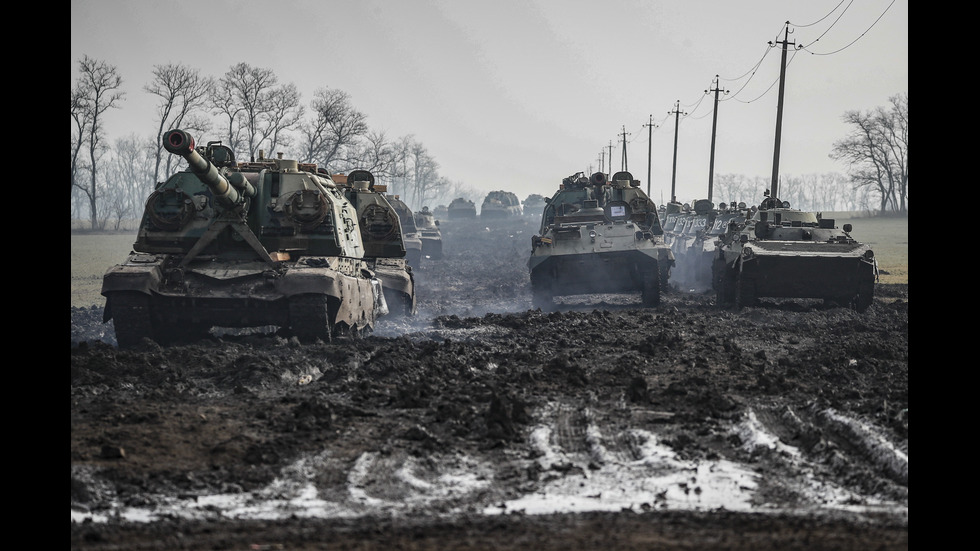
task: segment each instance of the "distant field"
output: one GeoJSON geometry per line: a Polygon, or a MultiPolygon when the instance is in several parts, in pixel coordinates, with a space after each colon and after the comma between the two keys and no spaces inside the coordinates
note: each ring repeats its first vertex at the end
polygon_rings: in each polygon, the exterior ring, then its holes
{"type": "Polygon", "coordinates": [[[841,227],[846,223],[851,223],[853,227],[851,234],[856,240],[870,245],[874,251],[879,263],[879,269],[882,273],[879,279],[880,283],[908,283],[908,217],[847,217],[851,213],[823,213],[825,218],[835,217],[837,227],[841,227]]]}
{"type": "MultiPolygon", "coordinates": [[[[100,293],[103,274],[111,266],[123,261],[131,250],[135,239],[135,231],[123,233],[71,233],[71,306],[84,307],[93,305],[104,306],[104,299],[100,293]]],[[[908,218],[886,218],[846,217],[851,213],[824,213],[825,217],[835,217],[837,226],[842,227],[846,222],[853,225],[852,235],[858,240],[871,245],[876,254],[882,272],[880,283],[908,283],[908,218]]]]}
{"type": "Polygon", "coordinates": [[[95,305],[104,306],[104,299],[100,294],[103,276],[108,268],[125,260],[132,248],[136,235],[135,231],[131,233],[71,233],[71,306],[84,307],[95,305]]]}

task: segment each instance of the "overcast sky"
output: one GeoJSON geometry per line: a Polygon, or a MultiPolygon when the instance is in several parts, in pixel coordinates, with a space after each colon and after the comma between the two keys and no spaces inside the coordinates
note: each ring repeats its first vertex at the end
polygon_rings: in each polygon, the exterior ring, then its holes
{"type": "Polygon", "coordinates": [[[307,104],[318,87],[348,91],[355,107],[367,115],[369,126],[394,138],[413,134],[439,162],[442,176],[482,190],[506,189],[523,199],[530,193],[551,195],[565,175],[598,170],[603,153],[608,173],[611,143],[613,172],[622,169],[622,131],[627,132],[627,167],[646,189],[650,117],[653,121],[652,196],[657,203],[668,199],[674,173],[678,199],[685,201],[707,196],[713,97],[705,94],[718,74],[726,91],[719,106],[714,173],[767,177],[772,173],[780,51],[767,43],[781,39],[788,20],[791,42],[805,49],[791,49],[786,81],[780,163],[782,177],[845,171],[847,167],[828,158],[833,143],[848,133],[840,118],[844,112],[885,106],[890,96],[908,92],[908,0],[493,0],[280,0],[273,2],[217,0],[80,0],[71,2],[71,83],[83,54],[116,66],[124,80],[125,102],[107,117],[108,138],[154,132],[155,97],[142,91],[156,64],[181,63],[218,78],[239,61],[273,70],[282,82],[295,83],[307,104]],[[678,135],[676,173],[673,168],[675,126],[678,135]],[[675,102],[683,114],[675,125],[675,102]]]}

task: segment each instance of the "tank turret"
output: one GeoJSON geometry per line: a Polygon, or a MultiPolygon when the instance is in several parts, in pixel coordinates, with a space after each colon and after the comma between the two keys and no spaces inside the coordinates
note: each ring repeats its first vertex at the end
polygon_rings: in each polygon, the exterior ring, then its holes
{"type": "Polygon", "coordinates": [[[422,240],[422,253],[425,258],[437,260],[443,257],[442,241],[442,236],[439,221],[431,210],[426,205],[421,210],[414,213],[416,226],[419,232],[420,239],[422,240]]]}
{"type": "MultiPolygon", "coordinates": [[[[239,209],[245,206],[246,198],[255,196],[255,188],[239,173],[235,173],[235,187],[219,171],[216,165],[203,156],[196,150],[193,138],[183,130],[173,130],[166,133],[163,140],[164,148],[170,153],[181,156],[187,161],[189,168],[211,192],[213,199],[227,209],[239,209]]],[[[212,152],[210,156],[214,156],[212,145],[212,152]]],[[[230,160],[225,156],[225,162],[230,160]]],[[[230,159],[234,160],[233,154],[230,159]]]]}
{"type": "Polygon", "coordinates": [[[514,216],[519,216],[522,214],[520,202],[515,194],[511,192],[502,190],[489,192],[485,198],[480,211],[480,216],[482,219],[503,218],[514,216]]]}
{"type": "Polygon", "coordinates": [[[343,188],[346,195],[357,211],[358,223],[363,244],[365,260],[382,284],[386,302],[391,313],[402,315],[415,315],[417,308],[413,272],[407,261],[407,249],[412,248],[411,239],[404,236],[399,213],[385,194],[387,187],[376,183],[374,175],[366,170],[355,170],[346,175],[333,175],[332,180],[343,188]]]}
{"type": "Polygon", "coordinates": [[[364,260],[356,210],[328,176],[316,175],[316,167],[291,160],[261,158],[249,163],[238,163],[231,149],[215,141],[199,147],[187,132],[172,129],[163,136],[166,150],[187,160],[188,168],[160,183],[148,198],[132,252],[125,263],[110,268],[104,276],[102,294],[107,298],[104,321],[114,320],[118,345],[130,347],[146,337],[162,343],[205,336],[212,327],[275,327],[304,339],[328,339],[338,333],[368,329],[387,311],[380,283],[364,260]]]}
{"type": "Polygon", "coordinates": [[[417,228],[414,215],[410,208],[398,195],[388,197],[389,202],[397,213],[401,224],[402,232],[406,250],[406,257],[408,264],[414,268],[419,268],[422,258],[423,243],[418,228],[417,228]]]}
{"type": "Polygon", "coordinates": [[[470,219],[475,218],[477,214],[475,205],[472,201],[462,197],[458,197],[452,201],[447,208],[448,219],[453,220],[470,219]]]}

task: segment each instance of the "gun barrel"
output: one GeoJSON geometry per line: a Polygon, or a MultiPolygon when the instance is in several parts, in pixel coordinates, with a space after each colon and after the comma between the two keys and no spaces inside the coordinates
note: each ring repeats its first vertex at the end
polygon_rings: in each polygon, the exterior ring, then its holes
{"type": "Polygon", "coordinates": [[[171,153],[183,157],[188,163],[190,169],[211,191],[216,201],[226,206],[237,206],[243,203],[245,197],[233,186],[229,182],[208,159],[201,155],[195,148],[195,143],[193,137],[183,130],[175,129],[167,132],[164,136],[163,142],[166,150],[171,153]]]}

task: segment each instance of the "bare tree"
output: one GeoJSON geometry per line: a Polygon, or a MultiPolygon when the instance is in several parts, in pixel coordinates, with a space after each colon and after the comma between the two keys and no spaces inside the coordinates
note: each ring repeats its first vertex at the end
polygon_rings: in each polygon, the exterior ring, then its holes
{"type": "Polygon", "coordinates": [[[743,175],[733,174],[717,174],[715,177],[715,196],[718,197],[720,202],[743,202],[750,205],[761,199],[761,193],[757,193],[756,184],[743,175]]]}
{"type": "Polygon", "coordinates": [[[880,213],[889,210],[907,212],[908,180],[908,93],[890,98],[891,108],[879,107],[868,112],[848,111],[842,118],[853,129],[847,137],[835,143],[830,157],[837,159],[849,162],[849,175],[856,186],[872,188],[878,196],[880,213]]]}
{"type": "Polygon", "coordinates": [[[107,202],[113,210],[117,229],[122,220],[140,218],[144,203],[148,195],[147,189],[153,187],[156,156],[156,146],[154,140],[133,135],[117,139],[104,169],[107,184],[105,193],[112,197],[107,202]]]}
{"type": "Polygon", "coordinates": [[[109,109],[117,107],[124,98],[124,93],[119,90],[122,84],[122,79],[115,66],[90,58],[86,54],[79,63],[80,72],[73,91],[72,116],[76,129],[81,130],[78,139],[87,146],[89,161],[88,169],[90,176],[89,182],[85,185],[75,179],[76,165],[73,158],[73,184],[83,191],[87,197],[90,207],[90,221],[93,229],[98,227],[98,212],[97,208],[99,191],[97,168],[99,164],[99,158],[103,151],[104,127],[103,116],[109,109]]]}
{"type": "Polygon", "coordinates": [[[294,84],[280,85],[276,76],[271,69],[253,67],[245,63],[239,63],[231,68],[217,83],[210,94],[213,112],[224,119],[228,145],[237,151],[247,150],[247,156],[254,158],[259,150],[267,147],[271,151],[278,147],[288,145],[288,132],[299,123],[303,110],[300,100],[300,95],[294,84]]]}
{"type": "Polygon", "coordinates": [[[412,198],[410,204],[413,208],[420,208],[437,184],[439,165],[429,153],[425,146],[418,142],[414,142],[408,153],[412,169],[411,176],[412,190],[412,198]]]}
{"type": "Polygon", "coordinates": [[[389,193],[406,196],[411,186],[409,182],[412,172],[409,168],[409,164],[410,152],[414,146],[415,140],[413,136],[410,135],[399,138],[393,145],[397,160],[392,168],[392,177],[391,184],[389,188],[389,193]]]}
{"type": "Polygon", "coordinates": [[[405,152],[399,147],[399,142],[391,142],[383,131],[369,131],[364,136],[357,140],[346,149],[348,153],[344,159],[336,164],[346,171],[361,169],[371,171],[379,183],[392,184],[402,165],[402,160],[405,152]]]}
{"type": "Polygon", "coordinates": [[[154,66],[152,81],[144,87],[144,91],[159,97],[158,110],[158,126],[155,139],[154,168],[152,178],[149,183],[153,186],[160,181],[161,164],[164,164],[164,174],[170,174],[174,157],[170,155],[163,156],[162,137],[165,131],[178,128],[194,131],[209,131],[210,123],[202,117],[193,117],[205,109],[214,83],[212,78],[202,76],[199,71],[180,64],[167,64],[154,66]]]}
{"type": "Polygon", "coordinates": [[[300,160],[304,162],[313,162],[325,167],[329,167],[335,171],[341,169],[331,165],[344,156],[344,150],[355,143],[357,139],[367,134],[366,116],[354,108],[347,93],[337,89],[321,88],[316,91],[310,105],[312,120],[300,126],[300,160]]]}
{"type": "Polygon", "coordinates": [[[71,90],[71,116],[72,120],[71,143],[71,195],[74,195],[79,172],[83,169],[80,155],[84,145],[84,139],[87,132],[87,125],[89,121],[85,115],[87,101],[83,93],[80,83],[77,83],[71,90]]]}

